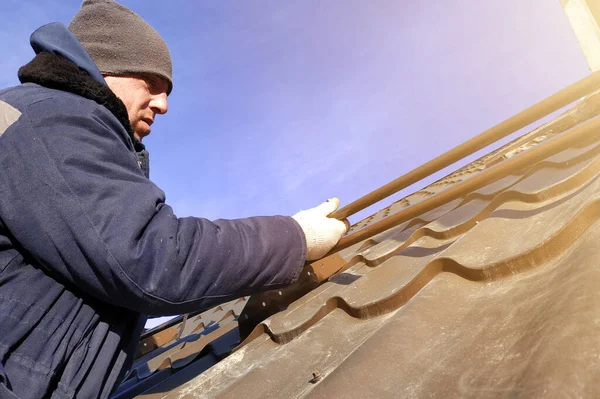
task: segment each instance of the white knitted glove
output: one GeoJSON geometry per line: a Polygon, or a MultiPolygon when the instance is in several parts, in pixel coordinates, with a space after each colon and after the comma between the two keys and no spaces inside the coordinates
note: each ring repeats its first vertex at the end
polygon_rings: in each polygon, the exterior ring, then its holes
{"type": "Polygon", "coordinates": [[[306,260],[309,261],[319,259],[325,255],[337,244],[340,239],[348,230],[349,224],[327,216],[336,210],[340,204],[339,199],[333,198],[312,209],[301,211],[293,216],[303,230],[306,238],[307,246],[307,253],[306,260]]]}

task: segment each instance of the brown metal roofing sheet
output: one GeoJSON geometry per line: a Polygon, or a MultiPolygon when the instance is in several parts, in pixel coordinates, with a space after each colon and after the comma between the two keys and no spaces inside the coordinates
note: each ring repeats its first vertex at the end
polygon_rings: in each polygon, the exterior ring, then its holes
{"type": "Polygon", "coordinates": [[[174,320],[145,334],[132,372],[115,397],[125,399],[144,392],[143,398],[225,397],[415,397],[564,396],[595,396],[600,390],[597,384],[600,345],[591,340],[600,328],[593,311],[598,298],[593,289],[598,283],[594,246],[600,230],[595,223],[600,184],[597,177],[600,167],[598,134],[589,128],[599,122],[577,126],[600,112],[599,93],[594,93],[557,118],[355,224],[349,233],[369,237],[305,268],[299,282],[290,287],[253,296],[241,314],[246,299],[229,303],[203,313],[174,320]],[[373,226],[385,220],[389,227],[372,236],[373,226]],[[241,338],[247,337],[238,350],[221,362],[241,338]],[[461,196],[449,196],[447,190],[457,193],[457,185],[463,188],[461,196]],[[407,210],[414,217],[402,219],[407,210]]]}
{"type": "Polygon", "coordinates": [[[600,226],[596,223],[600,201],[600,143],[594,135],[585,140],[463,196],[346,249],[338,254],[351,266],[263,322],[240,349],[204,373],[170,391],[154,392],[156,398],[211,397],[495,397],[499,396],[534,397],[560,396],[593,397],[600,393],[600,336],[599,299],[600,226]]]}
{"type": "Polygon", "coordinates": [[[228,354],[239,341],[237,318],[246,304],[247,298],[240,298],[204,312],[186,317],[181,317],[174,323],[170,321],[145,333],[141,343],[141,348],[146,342],[146,346],[155,348],[137,358],[130,372],[125,381],[116,391],[114,397],[119,399],[130,398],[156,386],[167,386],[171,389],[195,376],[215,364],[224,356],[228,354]]]}

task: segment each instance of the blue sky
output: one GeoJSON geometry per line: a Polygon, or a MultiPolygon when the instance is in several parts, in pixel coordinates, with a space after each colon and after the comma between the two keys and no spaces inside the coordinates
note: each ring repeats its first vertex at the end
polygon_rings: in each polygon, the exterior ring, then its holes
{"type": "MultiPolygon", "coordinates": [[[[179,216],[199,216],[211,219],[279,214],[290,215],[337,195],[345,205],[590,73],[559,0],[514,0],[490,1],[468,0],[409,2],[395,0],[207,1],[121,0],[161,32],[171,50],[174,66],[174,90],[169,99],[169,114],[157,118],[151,135],[144,141],[152,155],[151,179],[167,193],[167,201],[179,216]]],[[[78,0],[4,0],[1,13],[0,40],[4,49],[0,64],[0,87],[17,84],[16,69],[33,57],[27,37],[38,26],[55,20],[67,24],[82,3],[78,0]]],[[[398,198],[398,194],[353,218],[354,222],[398,198]]],[[[452,171],[456,165],[426,181],[430,181],[452,171]]]]}

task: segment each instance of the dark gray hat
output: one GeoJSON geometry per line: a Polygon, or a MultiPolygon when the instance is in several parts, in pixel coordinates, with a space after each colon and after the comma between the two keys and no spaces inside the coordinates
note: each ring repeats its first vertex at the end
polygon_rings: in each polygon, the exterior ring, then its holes
{"type": "Polygon", "coordinates": [[[168,94],[172,89],[172,63],[168,48],[162,37],[145,21],[139,16],[127,8],[111,0],[85,0],[68,27],[87,51],[103,74],[122,75],[141,73],[153,74],[165,78],[169,84],[168,94]]]}

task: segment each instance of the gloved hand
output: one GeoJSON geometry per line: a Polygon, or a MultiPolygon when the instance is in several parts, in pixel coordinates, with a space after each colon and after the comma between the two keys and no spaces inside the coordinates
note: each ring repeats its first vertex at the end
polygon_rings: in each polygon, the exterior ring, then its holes
{"type": "Polygon", "coordinates": [[[340,239],[349,229],[349,223],[337,220],[337,219],[326,217],[338,208],[340,202],[338,198],[333,198],[312,209],[301,211],[293,216],[303,230],[306,238],[307,246],[307,253],[306,260],[309,261],[319,259],[325,255],[337,244],[340,239]]]}

